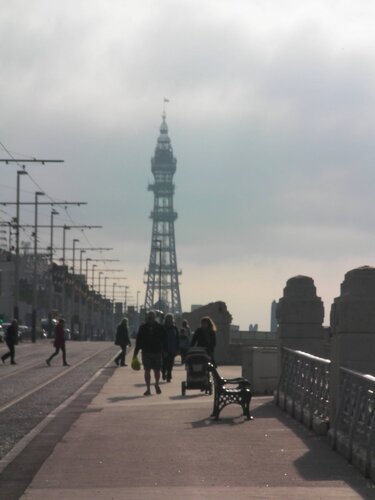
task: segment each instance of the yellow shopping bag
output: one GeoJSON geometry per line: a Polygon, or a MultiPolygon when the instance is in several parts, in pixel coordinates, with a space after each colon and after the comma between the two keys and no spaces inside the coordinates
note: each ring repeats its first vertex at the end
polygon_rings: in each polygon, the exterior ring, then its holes
{"type": "Polygon", "coordinates": [[[132,369],[138,371],[141,369],[141,365],[139,360],[138,357],[134,356],[132,359],[131,366],[132,369]]]}

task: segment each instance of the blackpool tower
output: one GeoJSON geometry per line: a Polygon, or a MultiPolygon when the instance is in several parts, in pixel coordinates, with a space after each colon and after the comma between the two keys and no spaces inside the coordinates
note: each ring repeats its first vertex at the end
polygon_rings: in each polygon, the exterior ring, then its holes
{"type": "Polygon", "coordinates": [[[151,249],[148,269],[145,273],[147,287],[144,306],[146,310],[155,309],[176,314],[182,313],[179,285],[179,276],[181,272],[177,268],[174,223],[177,218],[177,212],[174,211],[173,204],[174,189],[173,176],[176,171],[176,159],[173,155],[173,151],[168,133],[168,127],[166,121],[166,114],[164,110],[160,130],[160,134],[158,138],[154,156],[151,160],[151,168],[154,178],[154,183],[147,188],[154,193],[154,207],[150,217],[153,221],[152,226],[151,249]]]}

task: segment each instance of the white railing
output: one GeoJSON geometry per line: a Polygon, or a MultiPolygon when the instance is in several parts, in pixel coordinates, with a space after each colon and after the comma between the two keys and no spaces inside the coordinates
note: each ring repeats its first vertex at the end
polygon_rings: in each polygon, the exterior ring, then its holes
{"type": "Polygon", "coordinates": [[[282,350],[282,368],[278,386],[275,395],[275,402],[284,410],[285,410],[298,420],[302,421],[307,427],[312,428],[319,434],[326,434],[329,426],[329,384],[330,360],[311,355],[301,351],[297,351],[284,347],[282,350]]]}
{"type": "Polygon", "coordinates": [[[332,427],[329,432],[329,436],[333,447],[355,465],[365,475],[375,479],[375,377],[340,367],[340,395],[336,415],[332,427]]]}

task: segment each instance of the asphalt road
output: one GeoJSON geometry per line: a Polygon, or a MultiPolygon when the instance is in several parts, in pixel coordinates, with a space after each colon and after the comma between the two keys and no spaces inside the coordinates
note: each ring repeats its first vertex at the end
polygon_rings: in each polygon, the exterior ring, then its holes
{"type": "MultiPolygon", "coordinates": [[[[102,368],[112,360],[118,349],[111,342],[67,342],[67,360],[71,366],[63,368],[61,354],[55,356],[49,368],[44,360],[54,351],[51,340],[44,340],[36,343],[22,343],[16,347],[16,359],[17,365],[10,365],[8,359],[5,364],[0,363],[0,460],[4,457],[22,438],[38,425],[41,421],[89,380],[102,368]]],[[[0,354],[4,353],[7,347],[0,343],[0,354]]]]}

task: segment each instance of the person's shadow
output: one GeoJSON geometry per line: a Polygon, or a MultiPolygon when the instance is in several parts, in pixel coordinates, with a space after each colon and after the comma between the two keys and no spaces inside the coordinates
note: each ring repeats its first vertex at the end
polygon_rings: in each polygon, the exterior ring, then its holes
{"type": "Polygon", "coordinates": [[[142,395],[137,395],[135,396],[118,396],[110,397],[109,396],[108,401],[112,403],[116,403],[124,401],[134,400],[143,398],[144,400],[144,396],[142,395]]]}

